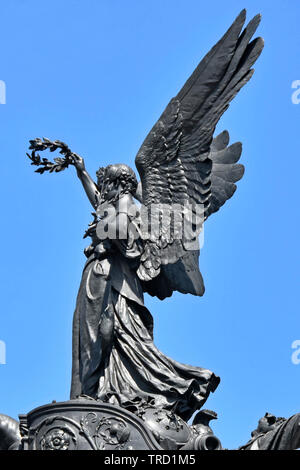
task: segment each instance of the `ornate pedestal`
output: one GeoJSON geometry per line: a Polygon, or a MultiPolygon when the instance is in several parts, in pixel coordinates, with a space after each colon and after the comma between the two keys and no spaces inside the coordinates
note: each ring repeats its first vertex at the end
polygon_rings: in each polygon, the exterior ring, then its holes
{"type": "Polygon", "coordinates": [[[212,412],[199,412],[205,413],[206,424],[201,423],[197,426],[188,426],[182,419],[171,412],[165,410],[148,407],[137,410],[136,414],[118,406],[99,402],[87,399],[78,399],[65,402],[48,404],[35,409],[26,415],[20,415],[21,450],[106,450],[110,451],[125,450],[204,449],[221,449],[221,444],[207,424],[211,418],[207,413],[212,412]]]}
{"type": "Polygon", "coordinates": [[[145,449],[162,450],[150,431],[146,427],[141,419],[126,410],[116,406],[81,399],[64,402],[48,404],[35,409],[26,415],[20,415],[20,427],[22,438],[22,450],[28,450],[141,450],[145,449]]]}

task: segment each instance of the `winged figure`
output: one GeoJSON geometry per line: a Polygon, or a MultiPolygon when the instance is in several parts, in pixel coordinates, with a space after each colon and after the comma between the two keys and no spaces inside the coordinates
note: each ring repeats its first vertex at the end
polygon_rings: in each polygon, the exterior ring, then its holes
{"type": "MultiPolygon", "coordinates": [[[[191,206],[191,219],[199,206],[204,220],[218,210],[235,193],[237,181],[243,176],[244,167],[237,163],[241,154],[241,143],[230,144],[227,130],[214,138],[215,127],[231,101],[253,74],[252,66],[262,51],[264,41],[260,38],[252,39],[260,21],[259,14],[243,29],[247,12],[243,10],[225,34],[203,59],[179,92],[170,102],[143,142],[135,160],[140,179],[138,184],[134,171],[125,164],[113,164],[98,170],[96,183],[88,174],[82,158],[63,149],[68,156],[68,161],[58,161],[56,165],[74,164],[87,195],[94,209],[94,218],[85,235],[91,237],[91,244],[84,250],[87,257],[78,294],[73,324],[73,364],[71,398],[82,395],[132,408],[138,402],[172,411],[187,421],[205,402],[210,392],[214,391],[220,379],[207,369],[181,364],[165,356],[153,345],[153,319],[144,304],[143,293],[146,292],[161,299],[172,295],[174,291],[202,296],[204,292],[204,284],[199,268],[199,250],[197,246],[187,247],[186,242],[195,238],[195,232],[182,238],[175,237],[169,226],[175,223],[170,219],[157,224],[151,220],[151,236],[143,238],[139,223],[142,211],[133,199],[140,201],[143,207],[151,210],[152,206],[191,206]],[[115,235],[108,237],[103,235],[107,228],[115,235]]],[[[41,150],[49,144],[54,151],[61,142],[39,143],[41,150]]],[[[49,161],[32,160],[34,164],[42,164],[49,169],[49,161]]],[[[192,221],[191,228],[203,225],[192,221]]]]}

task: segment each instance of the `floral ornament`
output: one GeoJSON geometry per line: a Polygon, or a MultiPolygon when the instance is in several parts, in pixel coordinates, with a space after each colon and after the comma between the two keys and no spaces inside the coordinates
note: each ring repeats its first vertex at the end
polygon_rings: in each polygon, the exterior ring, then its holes
{"type": "Polygon", "coordinates": [[[41,441],[41,446],[42,450],[68,450],[68,449],[70,445],[70,437],[65,430],[61,429],[55,429],[50,431],[44,436],[43,437],[41,441]]]}
{"type": "Polygon", "coordinates": [[[98,450],[102,440],[105,443],[115,447],[116,450],[124,449],[125,444],[129,442],[130,436],[130,430],[126,423],[123,419],[119,418],[110,418],[104,417],[100,419],[97,427],[95,437],[98,450]]]}

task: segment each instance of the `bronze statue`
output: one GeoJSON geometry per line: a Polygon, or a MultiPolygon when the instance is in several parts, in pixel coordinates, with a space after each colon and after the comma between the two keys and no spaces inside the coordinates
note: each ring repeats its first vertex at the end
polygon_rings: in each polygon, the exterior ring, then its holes
{"type": "Polygon", "coordinates": [[[21,439],[19,428],[19,423],[11,417],[4,415],[0,414],[0,450],[16,450],[20,447],[21,439]]]}
{"type": "Polygon", "coordinates": [[[241,153],[241,143],[228,146],[229,136],[227,130],[213,139],[215,126],[233,98],[252,76],[252,66],[262,51],[264,41],[260,38],[250,41],[260,21],[260,15],[256,16],[242,32],[246,11],[242,11],[225,35],[204,58],[179,92],[171,101],[144,141],[136,157],[136,166],[142,181],[138,184],[134,171],[125,164],[113,164],[98,170],[96,183],[87,172],[83,158],[73,153],[63,142],[37,139],[31,141],[31,159],[33,164],[39,166],[38,172],[60,171],[71,164],[76,167],[78,176],[94,209],[94,220],[85,234],[91,238],[91,244],[84,250],[87,257],[78,294],[73,325],[73,364],[71,398],[85,395],[101,401],[128,407],[138,402],[173,411],[186,421],[204,404],[210,392],[216,389],[220,379],[209,370],[179,363],[163,355],[153,344],[153,323],[151,314],[144,305],[143,292],[162,299],[171,296],[174,291],[203,296],[204,286],[198,263],[199,251],[196,241],[204,220],[219,209],[235,193],[236,183],[243,175],[244,166],[237,164],[241,153]],[[188,204],[190,225],[180,237],[176,236],[174,214],[167,218],[163,210],[157,212],[157,208],[167,207],[183,213],[188,204]],[[65,158],[55,159],[55,164],[40,158],[36,151],[48,149],[53,151],[59,148],[65,158]],[[153,217],[147,224],[143,223],[142,211],[137,208],[134,199],[138,199],[153,217]],[[115,236],[104,236],[106,227],[115,236]],[[150,236],[143,236],[145,229],[151,229],[150,236]],[[203,216],[197,221],[193,219],[197,212],[203,216]]]}
{"type": "Polygon", "coordinates": [[[248,443],[240,447],[239,450],[294,450],[300,448],[300,414],[298,413],[288,418],[276,417],[269,413],[267,413],[259,420],[257,428],[251,434],[252,437],[248,443]]]}
{"type": "MultiPolygon", "coordinates": [[[[229,144],[229,135],[226,130],[214,138],[215,127],[234,97],[253,75],[253,65],[263,49],[262,38],[251,39],[260,23],[260,15],[255,16],[243,30],[246,14],[244,9],[222,38],[203,59],[179,92],[170,102],[143,142],[135,160],[140,179],[139,184],[133,170],[125,164],[111,164],[98,170],[96,182],[86,171],[84,160],[60,140],[38,139],[31,140],[29,158],[39,173],[61,171],[73,165],[93,208],[93,219],[84,236],[90,238],[90,245],[84,250],[87,260],[84,267],[73,320],[73,358],[71,398],[68,402],[45,405],[19,417],[23,449],[92,449],[97,450],[160,449],[221,449],[221,443],[213,434],[208,422],[217,416],[210,410],[200,410],[191,427],[186,423],[217,387],[220,379],[210,370],[179,363],[161,353],[153,344],[153,320],[142,295],[146,292],[162,300],[172,295],[174,291],[199,296],[204,295],[204,284],[199,268],[199,250],[198,237],[205,220],[219,209],[235,193],[237,181],[243,176],[244,167],[238,163],[241,153],[241,143],[229,144]],[[48,149],[52,152],[59,150],[61,156],[52,162],[37,153],[48,149]]],[[[14,447],[19,445],[19,437],[15,434],[15,440],[7,439],[14,447]]],[[[3,433],[7,436],[7,422],[4,418],[3,433]]]]}

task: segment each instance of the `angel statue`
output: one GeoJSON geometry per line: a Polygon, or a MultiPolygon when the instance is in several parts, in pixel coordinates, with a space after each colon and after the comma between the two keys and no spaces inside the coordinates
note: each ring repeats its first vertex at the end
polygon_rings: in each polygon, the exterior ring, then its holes
{"type": "Polygon", "coordinates": [[[159,409],[171,411],[186,421],[203,405],[210,393],[216,389],[220,379],[209,370],[179,363],[160,352],[153,343],[153,318],[144,303],[144,292],[163,300],[175,291],[200,296],[204,295],[204,286],[198,263],[199,247],[193,243],[203,223],[193,222],[198,206],[202,208],[203,221],[219,209],[235,193],[236,183],[243,175],[244,167],[237,163],[241,154],[241,143],[230,145],[227,130],[214,138],[214,131],[217,123],[233,98],[252,76],[252,66],[262,51],[263,41],[260,37],[251,41],[260,21],[260,15],[254,17],[244,30],[246,13],[244,9],[221,39],[203,59],[179,92],[170,102],[144,141],[134,161],[141,179],[139,184],[133,170],[125,164],[111,164],[98,170],[96,183],[86,170],[83,158],[72,152],[63,142],[38,139],[31,141],[31,159],[33,164],[39,166],[38,172],[59,171],[73,164],[94,211],[94,218],[85,235],[92,241],[85,251],[87,259],[84,267],[73,320],[73,355],[71,399],[84,395],[103,402],[129,407],[138,402],[148,403],[159,409]],[[174,219],[153,216],[148,224],[142,223],[144,208],[151,212],[153,206],[184,207],[188,203],[190,208],[191,229],[182,238],[174,236],[174,219]],[[45,149],[58,150],[66,157],[55,159],[55,163],[40,158],[36,151],[45,149]],[[144,236],[145,225],[151,228],[149,237],[144,236]]]}

